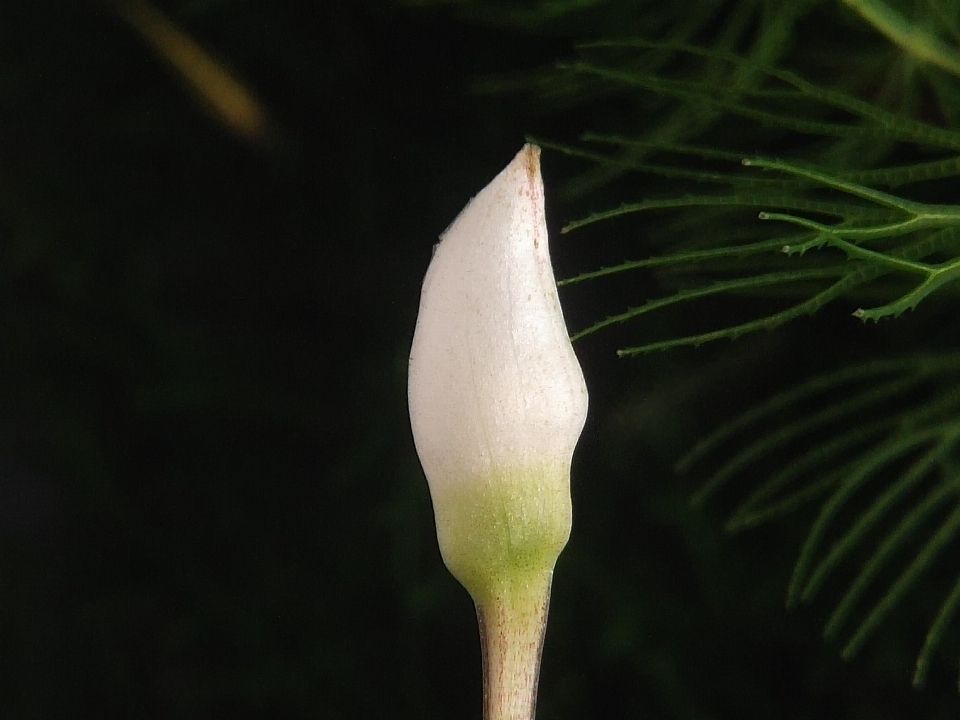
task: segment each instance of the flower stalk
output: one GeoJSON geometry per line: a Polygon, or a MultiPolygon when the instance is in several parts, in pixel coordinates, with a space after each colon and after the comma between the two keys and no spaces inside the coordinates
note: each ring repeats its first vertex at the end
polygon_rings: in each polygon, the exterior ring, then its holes
{"type": "Polygon", "coordinates": [[[540,665],[548,613],[551,577],[543,578],[531,578],[529,582],[503,588],[492,598],[477,607],[482,649],[484,684],[483,720],[531,720],[535,715],[540,665]]]}

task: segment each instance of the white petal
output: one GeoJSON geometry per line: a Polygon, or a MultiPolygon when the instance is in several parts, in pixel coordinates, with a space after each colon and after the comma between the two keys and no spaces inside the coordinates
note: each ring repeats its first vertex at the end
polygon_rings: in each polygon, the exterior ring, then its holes
{"type": "Polygon", "coordinates": [[[445,485],[470,482],[496,474],[550,466],[568,472],[571,457],[586,416],[587,390],[566,331],[550,261],[538,147],[527,145],[499,175],[472,200],[442,236],[424,281],[409,370],[409,404],[415,443],[436,503],[438,491],[445,485]]]}

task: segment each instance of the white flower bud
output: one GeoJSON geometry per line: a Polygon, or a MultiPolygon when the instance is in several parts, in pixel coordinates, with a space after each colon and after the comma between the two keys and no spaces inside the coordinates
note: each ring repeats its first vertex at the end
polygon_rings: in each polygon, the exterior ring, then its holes
{"type": "Polygon", "coordinates": [[[538,147],[526,145],[512,162],[467,205],[441,238],[425,277],[409,367],[409,408],[416,447],[429,484],[442,556],[449,569],[467,588],[479,608],[485,639],[488,718],[530,718],[534,704],[539,651],[553,567],[569,536],[571,524],[569,476],[572,456],[587,412],[587,389],[564,323],[549,255],[538,147]],[[518,688],[497,687],[490,662],[496,662],[496,676],[513,675],[518,688]]]}

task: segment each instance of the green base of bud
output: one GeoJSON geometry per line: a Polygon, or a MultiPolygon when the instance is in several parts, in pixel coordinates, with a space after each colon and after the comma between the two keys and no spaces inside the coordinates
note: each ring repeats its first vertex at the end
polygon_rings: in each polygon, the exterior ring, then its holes
{"type": "Polygon", "coordinates": [[[569,468],[561,467],[491,474],[488,478],[473,479],[432,490],[440,549],[445,563],[451,572],[468,590],[476,603],[481,607],[506,585],[528,578],[542,578],[549,575],[569,537],[572,521],[572,513],[569,489],[569,468]]]}
{"type": "Polygon", "coordinates": [[[545,629],[553,568],[570,535],[572,517],[568,467],[499,474],[442,488],[442,494],[433,496],[440,546],[444,561],[454,576],[467,588],[476,603],[484,653],[484,720],[531,720],[534,713],[542,643],[545,629]]]}

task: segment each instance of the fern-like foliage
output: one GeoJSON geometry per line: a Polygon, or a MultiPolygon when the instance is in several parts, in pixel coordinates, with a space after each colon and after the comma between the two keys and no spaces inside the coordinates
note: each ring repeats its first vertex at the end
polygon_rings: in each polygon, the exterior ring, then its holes
{"type": "MultiPolygon", "coordinates": [[[[560,283],[568,286],[640,270],[656,273],[665,287],[675,281],[676,291],[613,315],[573,335],[575,339],[645,315],[724,296],[758,294],[778,301],[767,303],[758,317],[704,332],[653,340],[618,351],[623,356],[699,344],[779,326],[842,299],[862,322],[898,316],[932,297],[960,288],[960,205],[938,202],[960,174],[960,130],[945,112],[941,127],[917,118],[910,108],[888,109],[831,86],[817,84],[751,56],[679,43],[620,40],[582,45],[580,58],[564,66],[565,71],[621,91],[652,95],[662,100],[660,122],[645,134],[587,133],[578,144],[538,142],[593,166],[571,185],[575,193],[630,175],[658,178],[660,187],[681,188],[593,213],[566,226],[565,233],[605,223],[609,231],[632,218],[658,213],[660,223],[645,225],[647,246],[657,250],[644,258],[586,272],[560,283]],[[671,72],[649,71],[650,63],[630,58],[647,52],[672,58],[671,72]],[[725,121],[736,122],[721,133],[715,129],[725,121]],[[776,153],[755,152],[766,145],[776,153]],[[794,147],[786,157],[779,148],[794,147]]],[[[719,428],[678,464],[681,471],[717,458],[717,466],[694,500],[700,504],[731,483],[752,476],[760,480],[727,519],[727,531],[739,532],[819,502],[819,508],[797,560],[788,592],[790,607],[813,600],[822,590],[840,593],[824,631],[829,640],[843,640],[843,656],[851,659],[918,584],[935,582],[934,567],[957,575],[930,616],[928,634],[919,651],[913,683],[923,686],[932,660],[960,609],[960,563],[951,563],[946,550],[960,543],[960,355],[940,354],[868,362],[822,376],[784,392],[719,428]],[[854,572],[846,582],[841,567],[854,572]]]]}
{"type": "Polygon", "coordinates": [[[787,390],[721,426],[677,463],[679,472],[703,464],[732,446],[739,448],[716,467],[693,500],[699,505],[729,484],[747,475],[764,478],[727,518],[726,530],[736,533],[783,516],[815,500],[821,503],[795,565],[788,593],[788,606],[812,601],[843,565],[858,567],[827,622],[824,634],[829,641],[844,638],[843,657],[852,658],[885,620],[936,566],[945,564],[958,575],[933,617],[917,660],[913,683],[920,687],[926,679],[931,659],[960,608],[960,564],[943,563],[945,551],[960,545],[960,354],[937,354],[868,362],[824,375],[787,390]]]}
{"type": "MultiPolygon", "coordinates": [[[[611,263],[560,282],[565,288],[616,277],[656,277],[659,294],[634,308],[621,309],[575,334],[574,340],[623,323],[732,296],[762,296],[754,315],[705,330],[658,323],[676,335],[650,338],[618,352],[622,357],[704,343],[777,327],[841,302],[861,321],[891,318],[960,289],[960,204],[954,204],[960,184],[960,25],[955,7],[937,0],[919,0],[903,15],[904,3],[874,0],[700,3],[626,3],[602,4],[591,0],[457,1],[463,13],[488,19],[493,15],[528,30],[543,22],[580,42],[573,57],[551,69],[481,79],[480,91],[534,90],[549,107],[599,107],[597,130],[565,142],[531,138],[583,165],[566,187],[568,196],[604,208],[568,224],[564,231],[638,237],[635,260],[611,263]]],[[[920,650],[914,681],[923,685],[932,659],[960,608],[960,565],[944,550],[960,542],[960,355],[938,354],[868,362],[807,381],[724,425],[681,461],[680,469],[717,465],[695,500],[702,503],[730,485],[758,479],[726,521],[729,532],[742,531],[819,502],[819,510],[798,558],[787,597],[791,606],[837,591],[840,598],[825,628],[826,637],[844,640],[844,657],[852,657],[919,583],[942,593],[942,605],[929,612],[929,632],[920,650]],[[945,568],[957,578],[941,589],[932,568],[945,568]],[[841,568],[854,569],[846,583],[841,568]]]]}
{"type": "MultiPolygon", "coordinates": [[[[960,175],[960,131],[937,127],[881,108],[851,96],[721,50],[633,40],[592,43],[581,48],[588,58],[564,66],[569,72],[588,76],[602,83],[675,100],[685,108],[699,107],[701,120],[735,116],[759,137],[769,132],[807,138],[818,143],[815,160],[788,160],[760,157],[676,140],[681,130],[636,136],[585,134],[580,145],[536,141],[602,169],[606,180],[624,172],[638,172],[683,184],[695,183],[706,190],[627,203],[568,224],[564,232],[652,211],[683,215],[684,232],[678,232],[678,223],[669,220],[660,227],[662,237],[689,237],[699,217],[698,248],[667,243],[663,254],[584,273],[560,283],[568,285],[644,268],[711,276],[711,280],[611,316],[575,334],[576,338],[669,307],[711,297],[797,287],[795,302],[744,323],[621,349],[624,356],[736,337],[762,329],[770,329],[816,311],[838,298],[868,298],[882,281],[889,290],[889,300],[873,307],[854,306],[856,318],[870,321],[901,314],[960,277],[960,206],[920,202],[878,188],[910,188],[922,182],[943,181],[960,175]],[[710,71],[677,78],[632,69],[625,57],[644,52],[672,53],[705,61],[710,71]],[[713,70],[720,64],[754,80],[753,84],[717,82],[713,70]],[[889,163],[876,155],[903,155],[906,147],[910,156],[937,153],[935,160],[889,163]],[[743,209],[753,209],[756,219],[746,228],[743,209]],[[736,276],[717,280],[733,268],[736,276]],[[722,169],[704,171],[706,162],[722,169]]],[[[574,188],[592,187],[597,174],[574,182],[574,188]]],[[[678,128],[675,115],[667,125],[678,128]]]]}

